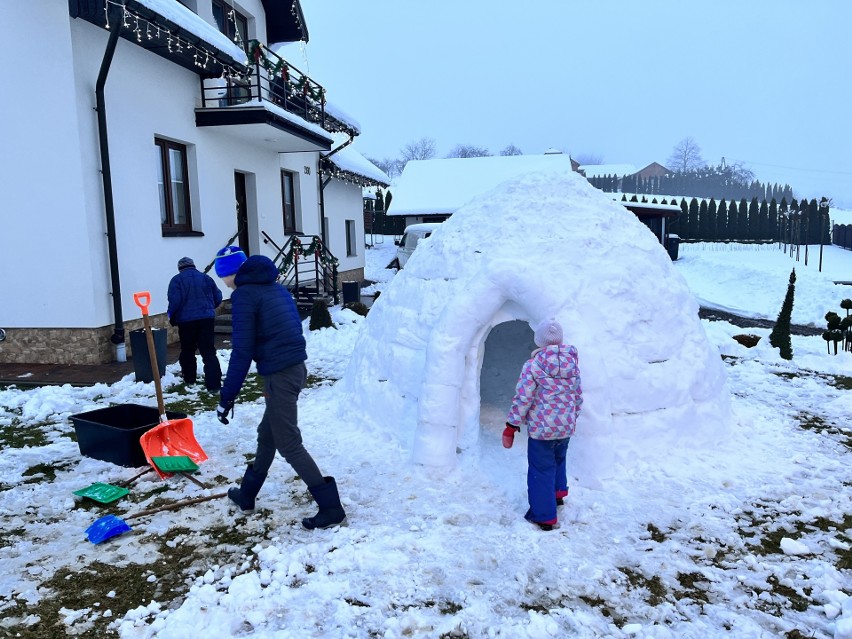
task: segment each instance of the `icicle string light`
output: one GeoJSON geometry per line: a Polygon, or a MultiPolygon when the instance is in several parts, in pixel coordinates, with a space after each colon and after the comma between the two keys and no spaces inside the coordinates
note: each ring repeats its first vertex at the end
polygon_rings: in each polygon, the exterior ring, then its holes
{"type": "MultiPolygon", "coordinates": [[[[243,77],[243,73],[221,60],[224,52],[209,49],[171,32],[171,30],[145,18],[129,9],[125,3],[118,0],[104,0],[105,29],[110,30],[109,17],[109,6],[113,5],[122,8],[122,29],[130,29],[135,36],[137,43],[143,43],[143,27],[145,37],[148,41],[165,39],[167,50],[171,53],[183,53],[192,54],[195,66],[201,69],[207,69],[211,61],[216,61],[223,67],[222,77],[239,78],[243,77]]],[[[239,34],[232,11],[229,17],[235,23],[235,33],[239,34]]]]}

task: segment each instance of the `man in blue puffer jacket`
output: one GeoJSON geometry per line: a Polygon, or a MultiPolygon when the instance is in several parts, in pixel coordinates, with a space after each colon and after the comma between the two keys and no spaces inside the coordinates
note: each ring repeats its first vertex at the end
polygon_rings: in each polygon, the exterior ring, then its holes
{"type": "Polygon", "coordinates": [[[334,478],[323,476],[309,452],[304,448],[297,420],[297,399],[306,382],[306,345],[297,308],[289,291],[277,281],[279,273],[273,262],[265,256],[257,255],[247,258],[239,247],[228,246],[218,252],[215,261],[216,272],[226,285],[235,291],[231,294],[233,331],[231,356],[216,415],[223,424],[229,424],[228,413],[233,413],[233,407],[253,360],[263,380],[266,409],[257,430],[257,447],[254,461],[247,467],[240,488],[230,488],[227,495],[244,511],[254,511],[256,496],[264,482],[277,450],[305,483],[318,505],[320,511],[313,517],[303,519],[302,523],[307,529],[324,528],[341,523],[345,517],[334,478]]]}
{"type": "Polygon", "coordinates": [[[203,362],[205,387],[212,392],[218,392],[221,386],[221,368],[217,357],[214,341],[215,310],[221,304],[223,296],[215,282],[210,276],[197,270],[192,259],[184,256],[178,262],[178,273],[170,281],[167,294],[168,302],[167,311],[171,325],[178,327],[181,349],[179,361],[185,384],[196,384],[197,374],[196,349],[200,352],[203,362]]]}

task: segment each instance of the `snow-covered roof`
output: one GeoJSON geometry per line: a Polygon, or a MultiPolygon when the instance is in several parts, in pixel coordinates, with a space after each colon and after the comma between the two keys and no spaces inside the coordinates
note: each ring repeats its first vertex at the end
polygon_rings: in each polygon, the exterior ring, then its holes
{"type": "Polygon", "coordinates": [[[628,205],[633,208],[645,209],[668,210],[679,213],[681,212],[680,206],[673,204],[663,204],[647,202],[637,202],[625,201],[619,198],[612,198],[626,206],[628,205]]]}
{"type": "Polygon", "coordinates": [[[581,165],[580,169],[588,177],[597,177],[611,175],[621,176],[634,174],[639,171],[634,165],[628,164],[600,164],[598,165],[581,165]]]}
{"type": "Polygon", "coordinates": [[[571,157],[566,154],[545,154],[537,155],[499,156],[468,158],[457,158],[422,160],[412,160],[407,163],[393,190],[393,198],[387,215],[451,214],[473,198],[490,190],[505,181],[527,173],[553,170],[571,172],[571,157]]]}
{"type": "Polygon", "coordinates": [[[351,146],[347,146],[327,158],[325,158],[345,173],[364,178],[366,182],[359,180],[358,181],[363,187],[368,182],[377,185],[386,186],[390,184],[390,178],[380,169],[367,159],[351,146]]]}
{"type": "Polygon", "coordinates": [[[141,5],[156,13],[186,31],[193,34],[229,57],[239,64],[246,65],[248,61],[245,51],[213,25],[208,22],[176,0],[135,0],[141,5]]]}
{"type": "Polygon", "coordinates": [[[326,114],[347,125],[350,127],[355,135],[361,135],[361,127],[359,122],[338,106],[328,101],[327,101],[324,107],[326,114]]]}

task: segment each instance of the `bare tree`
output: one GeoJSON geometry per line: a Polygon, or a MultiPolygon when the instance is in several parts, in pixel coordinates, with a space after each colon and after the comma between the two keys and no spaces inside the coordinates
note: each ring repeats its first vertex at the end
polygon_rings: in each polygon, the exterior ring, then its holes
{"type": "Polygon", "coordinates": [[[702,168],[707,165],[702,157],[700,148],[693,137],[686,137],[679,142],[674,148],[672,153],[667,161],[667,167],[673,171],[681,173],[702,168]]]}
{"type": "Polygon", "coordinates": [[[459,144],[451,150],[449,154],[445,157],[450,158],[462,158],[485,157],[491,156],[491,153],[487,149],[467,144],[459,144]]]}
{"type": "Polygon", "coordinates": [[[604,157],[601,155],[593,153],[582,153],[572,157],[581,165],[599,165],[604,163],[604,157]]]}
{"type": "MultiPolygon", "coordinates": [[[[755,175],[753,171],[745,166],[740,162],[734,162],[727,165],[733,178],[741,184],[746,185],[755,180],[755,175]]],[[[722,164],[724,165],[726,159],[722,158],[722,164]]]]}
{"type": "Polygon", "coordinates": [[[500,153],[501,156],[512,156],[523,155],[522,150],[513,144],[510,144],[504,148],[500,153]]]}
{"type": "Polygon", "coordinates": [[[390,158],[379,159],[367,157],[369,161],[384,172],[388,177],[393,178],[401,174],[402,168],[402,160],[390,158]]]}
{"type": "Polygon", "coordinates": [[[425,160],[434,158],[436,154],[436,150],[435,139],[424,137],[406,145],[400,151],[401,158],[400,159],[403,167],[409,160],[425,160]]]}

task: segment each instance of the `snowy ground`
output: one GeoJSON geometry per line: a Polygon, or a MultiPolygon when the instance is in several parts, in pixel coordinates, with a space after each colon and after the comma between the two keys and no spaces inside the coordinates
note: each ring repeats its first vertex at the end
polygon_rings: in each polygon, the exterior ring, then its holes
{"type": "MultiPolygon", "coordinates": [[[[726,360],[735,418],[729,437],[711,449],[672,450],[664,466],[638,463],[599,491],[575,486],[560,513],[560,529],[545,534],[521,519],[526,506],[524,445],[502,449],[498,431],[483,432],[479,448],[462,454],[457,468],[445,476],[408,463],[396,440],[376,436],[340,418],[343,408],[334,381],[341,376],[363,320],[353,312],[335,308],[336,327],[307,334],[312,385],[300,399],[300,420],[307,446],[325,473],[338,477],[349,526],[308,533],[297,523],[314,509],[303,486],[282,460],[276,460],[254,516],[238,517],[223,499],[129,521],[134,531],[93,546],[84,531],[97,518],[110,512],[122,517],[165,501],[217,492],[237,480],[252,449],[262,400],[242,400],[230,427],[219,424],[212,411],[216,399],[184,388],[171,365],[164,380],[168,406],[189,413],[208,456],[197,477],[217,487],[207,492],[177,477],[162,482],[149,474],[134,485],[129,496],[108,507],[74,499],[72,492],[90,484],[130,478],[136,471],[80,456],[69,415],[113,404],[155,404],[153,384],[135,384],[132,374],[116,384],[81,388],[0,389],[0,629],[9,636],[224,637],[503,637],[770,638],[852,639],[852,428],[852,354],[829,355],[821,337],[793,337],[794,361],[783,361],[767,343],[768,329],[742,329],[723,322],[703,322],[708,335],[726,360]],[[731,337],[745,332],[763,337],[754,349],[742,347],[731,337]]],[[[812,246],[807,267],[774,247],[691,245],[683,245],[676,267],[703,304],[775,320],[793,267],[798,275],[793,321],[823,326],[823,315],[852,293],[830,280],[852,280],[852,252],[828,247],[820,275],[812,246]]],[[[377,282],[368,291],[381,290],[395,273],[383,270],[395,253],[392,237],[368,250],[367,276],[377,282]]]]}

